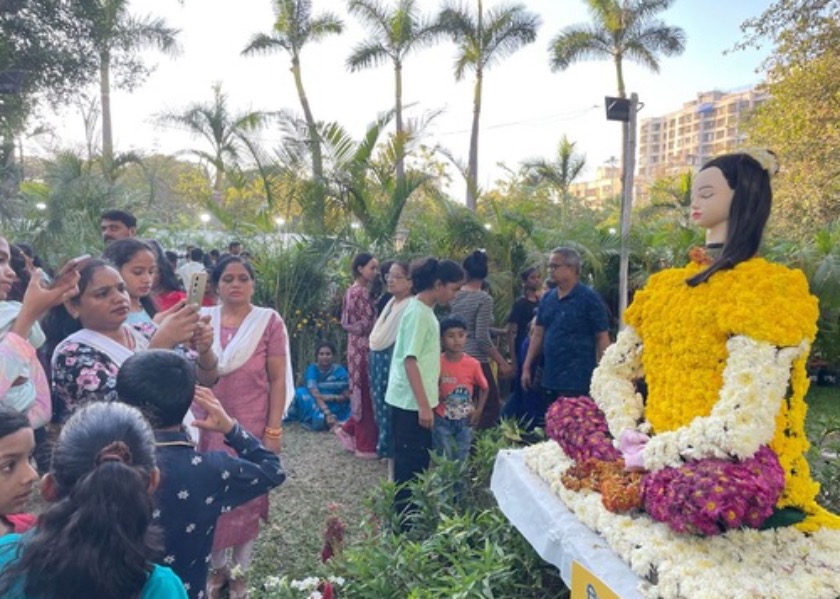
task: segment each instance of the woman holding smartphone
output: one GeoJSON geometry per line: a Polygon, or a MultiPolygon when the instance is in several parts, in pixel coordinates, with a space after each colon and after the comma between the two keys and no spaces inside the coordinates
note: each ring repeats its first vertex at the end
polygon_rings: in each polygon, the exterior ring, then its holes
{"type": "Polygon", "coordinates": [[[165,324],[151,336],[127,324],[131,301],[126,285],[118,270],[105,261],[92,259],[85,262],[79,270],[78,295],[51,310],[44,324],[48,339],[56,345],[52,355],[52,380],[57,410],[71,412],[84,403],[92,401],[112,401],[116,399],[116,376],[120,366],[130,355],[148,348],[171,349],[180,344],[191,342],[199,354],[196,363],[198,380],[204,385],[212,385],[217,378],[216,368],[218,361],[212,350],[212,339],[209,327],[200,327],[198,313],[190,308],[185,308],[169,324],[165,324]]]}
{"type": "MultiPolygon", "coordinates": [[[[0,334],[0,401],[26,414],[33,426],[37,427],[49,421],[51,414],[51,405],[49,388],[44,371],[37,357],[35,348],[29,341],[31,332],[40,318],[50,307],[60,303],[66,298],[76,293],[79,276],[77,271],[78,261],[70,261],[59,273],[54,284],[50,286],[45,285],[43,274],[40,270],[35,270],[27,285],[24,295],[15,315],[0,334]]],[[[4,301],[18,278],[11,266],[11,248],[6,239],[0,236],[0,301],[4,301]]]]}

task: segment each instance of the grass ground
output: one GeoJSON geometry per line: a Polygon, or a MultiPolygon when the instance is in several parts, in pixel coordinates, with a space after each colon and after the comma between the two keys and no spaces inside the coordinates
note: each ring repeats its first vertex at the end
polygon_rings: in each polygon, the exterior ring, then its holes
{"type": "Polygon", "coordinates": [[[840,420],[840,387],[829,387],[812,385],[808,394],[809,414],[815,416],[830,417],[840,420]]]}
{"type": "Polygon", "coordinates": [[[348,527],[348,537],[358,536],[365,515],[363,500],[387,474],[386,465],[381,461],[359,459],[344,450],[335,436],[329,433],[315,433],[305,430],[296,423],[284,424],[282,459],[288,478],[271,496],[270,524],[263,529],[258,542],[252,574],[252,584],[269,575],[284,575],[299,579],[312,575],[314,568],[319,562],[329,504],[339,504],[339,514],[348,527]]]}

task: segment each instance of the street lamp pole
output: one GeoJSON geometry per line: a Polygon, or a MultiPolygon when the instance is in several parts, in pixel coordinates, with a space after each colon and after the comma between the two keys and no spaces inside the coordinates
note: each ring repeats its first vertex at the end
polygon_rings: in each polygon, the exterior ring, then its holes
{"type": "Polygon", "coordinates": [[[620,326],[623,326],[623,316],[628,304],[629,288],[629,239],[631,223],[635,162],[636,130],[637,115],[639,102],[637,93],[632,93],[630,99],[606,97],[607,120],[621,120],[623,129],[622,168],[622,185],[620,227],[621,242],[620,249],[619,280],[619,312],[620,326]]]}

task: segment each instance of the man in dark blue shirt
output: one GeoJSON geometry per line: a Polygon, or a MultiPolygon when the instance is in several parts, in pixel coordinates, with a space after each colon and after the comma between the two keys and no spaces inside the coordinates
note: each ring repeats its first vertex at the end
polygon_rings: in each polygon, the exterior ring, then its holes
{"type": "Polygon", "coordinates": [[[151,350],[133,355],[121,366],[116,382],[120,400],[137,407],[144,413],[155,431],[158,466],[161,473],[160,484],[155,493],[154,521],[164,530],[164,556],[161,563],[171,568],[181,579],[190,599],[204,599],[216,520],[219,515],[263,494],[282,483],[286,479],[279,457],[264,446],[227,414],[209,389],[195,386],[193,366],[178,353],[162,350],[151,350]],[[208,415],[192,424],[198,428],[221,432],[225,435],[225,441],[240,457],[235,457],[221,451],[198,452],[181,423],[193,400],[208,415]]]}
{"type": "Polygon", "coordinates": [[[567,248],[556,248],[551,253],[548,266],[551,277],[556,284],[556,288],[545,293],[540,302],[529,348],[522,370],[522,386],[527,389],[531,387],[531,365],[541,354],[545,358],[541,384],[544,398],[543,417],[547,408],[558,396],[569,397],[588,395],[592,373],[601,356],[610,343],[607,312],[604,303],[598,294],[580,282],[581,257],[575,250],[567,248]]]}

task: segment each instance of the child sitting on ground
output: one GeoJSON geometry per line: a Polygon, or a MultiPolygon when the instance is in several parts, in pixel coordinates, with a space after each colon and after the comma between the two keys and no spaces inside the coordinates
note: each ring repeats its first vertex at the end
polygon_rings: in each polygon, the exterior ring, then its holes
{"type": "MultiPolygon", "coordinates": [[[[202,597],[207,577],[215,524],[219,515],[269,491],[283,482],[285,475],[278,456],[261,445],[260,441],[228,416],[210,389],[196,386],[194,370],[189,362],[178,353],[164,350],[151,350],[136,354],[124,362],[117,377],[117,389],[120,400],[137,407],[145,414],[154,429],[158,464],[161,471],[161,483],[155,495],[156,508],[153,519],[163,528],[165,535],[164,563],[179,575],[190,598],[202,597]],[[197,428],[224,433],[226,443],[236,450],[240,457],[233,457],[223,452],[198,452],[181,423],[193,400],[207,413],[206,418],[192,422],[197,428]]],[[[243,596],[232,579],[228,597],[243,596]]],[[[221,589],[208,589],[207,597],[218,597],[221,589]]]]}
{"type": "Polygon", "coordinates": [[[440,360],[439,396],[440,402],[434,410],[433,446],[435,450],[446,458],[464,461],[468,456],[472,439],[472,426],[478,425],[488,396],[488,383],[482,372],[481,365],[476,359],[464,353],[464,348],[467,335],[467,322],[459,315],[449,315],[440,322],[441,339],[443,350],[440,360]],[[475,390],[478,389],[477,405],[474,405],[475,390]]]}

